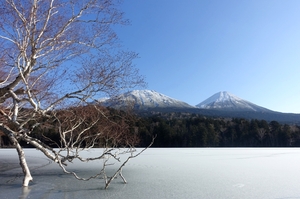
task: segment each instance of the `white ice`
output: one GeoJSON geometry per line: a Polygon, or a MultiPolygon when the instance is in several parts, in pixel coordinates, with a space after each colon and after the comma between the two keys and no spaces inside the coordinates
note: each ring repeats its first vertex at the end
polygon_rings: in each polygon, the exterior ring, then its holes
{"type": "MultiPolygon", "coordinates": [[[[22,180],[21,171],[18,166],[18,159],[14,149],[0,149],[0,198],[86,198],[108,198],[119,199],[129,198],[134,199],[149,198],[158,199],[165,198],[180,199],[184,198],[227,199],[235,198],[240,199],[259,199],[272,198],[277,199],[290,198],[300,198],[299,184],[300,180],[300,148],[163,148],[150,148],[139,157],[130,161],[122,172],[129,184],[123,184],[121,179],[116,179],[107,190],[103,189],[104,185],[100,179],[96,179],[86,182],[76,180],[72,176],[62,173],[58,166],[52,163],[36,150],[26,148],[26,156],[32,171],[34,182],[26,189],[21,188],[22,180]]],[[[82,166],[77,168],[72,165],[81,175],[87,175],[97,171],[99,165],[93,164],[89,166],[82,166]]],[[[99,153],[99,149],[94,149],[91,153],[99,153]]]]}

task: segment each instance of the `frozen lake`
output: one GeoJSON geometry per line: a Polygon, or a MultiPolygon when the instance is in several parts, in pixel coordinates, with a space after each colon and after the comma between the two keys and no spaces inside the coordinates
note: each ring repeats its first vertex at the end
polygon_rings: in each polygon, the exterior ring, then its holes
{"type": "MultiPolygon", "coordinates": [[[[0,149],[0,198],[29,198],[33,199],[62,198],[102,198],[119,199],[129,198],[134,199],[149,198],[157,199],[168,198],[177,199],[188,198],[221,199],[259,199],[293,199],[300,198],[300,148],[170,148],[151,148],[136,158],[131,160],[123,170],[123,174],[129,183],[124,185],[120,179],[116,179],[107,190],[103,189],[104,185],[102,180],[96,179],[87,182],[79,181],[70,175],[64,174],[57,165],[48,161],[41,153],[34,149],[26,149],[26,154],[34,181],[28,189],[21,188],[22,180],[21,170],[18,166],[17,152],[12,149],[0,149]]],[[[96,164],[86,167],[80,167],[76,170],[82,174],[88,174],[98,169],[96,164]]],[[[92,153],[96,153],[99,149],[95,149],[92,153]]]]}

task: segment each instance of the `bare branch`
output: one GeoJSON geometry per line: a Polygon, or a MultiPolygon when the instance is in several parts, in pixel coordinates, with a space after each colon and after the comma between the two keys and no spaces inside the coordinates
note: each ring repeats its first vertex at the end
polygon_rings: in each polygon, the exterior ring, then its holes
{"type": "MultiPolygon", "coordinates": [[[[100,176],[109,184],[115,177],[109,178],[106,174],[105,168],[115,162],[121,164],[120,155],[130,154],[130,158],[137,157],[127,151],[121,153],[119,147],[127,147],[132,148],[137,141],[137,136],[130,131],[130,114],[112,110],[90,103],[99,96],[112,96],[123,91],[144,84],[143,79],[133,66],[133,60],[137,57],[136,53],[123,51],[118,44],[118,39],[112,27],[119,24],[127,24],[117,6],[118,0],[68,0],[64,1],[46,0],[34,0],[30,1],[16,0],[6,0],[0,2],[0,47],[2,54],[0,58],[0,130],[5,132],[17,149],[25,176],[23,186],[27,186],[32,179],[20,143],[26,143],[39,150],[47,157],[60,166],[64,172],[74,175],[76,179],[86,180],[100,176]],[[66,163],[75,161],[84,162],[103,160],[102,169],[96,175],[86,178],[82,178],[72,171],[66,169],[66,163]],[[105,147],[103,153],[93,157],[85,157],[81,153],[94,147],[105,147]],[[52,148],[53,144],[59,149],[52,148]]],[[[123,180],[125,180],[121,173],[125,163],[118,172],[123,180]]]]}

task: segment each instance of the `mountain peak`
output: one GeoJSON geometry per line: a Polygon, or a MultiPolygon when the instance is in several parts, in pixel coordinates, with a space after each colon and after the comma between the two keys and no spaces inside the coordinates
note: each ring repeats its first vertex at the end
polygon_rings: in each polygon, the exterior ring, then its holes
{"type": "Polygon", "coordinates": [[[242,99],[226,91],[223,91],[219,92],[215,94],[209,98],[207,98],[213,101],[220,102],[222,102],[232,100],[242,100],[242,99]]]}
{"type": "Polygon", "coordinates": [[[213,95],[207,99],[197,105],[196,106],[196,107],[204,109],[216,109],[223,110],[242,111],[249,111],[262,112],[271,111],[267,109],[259,106],[247,101],[240,98],[226,91],[222,91],[213,95]]]}
{"type": "Polygon", "coordinates": [[[163,94],[157,92],[153,90],[134,90],[129,92],[119,95],[115,101],[111,100],[106,100],[104,105],[113,107],[118,108],[124,107],[131,104],[133,105],[135,109],[144,110],[150,108],[196,108],[182,101],[175,99],[174,99],[163,94]]]}

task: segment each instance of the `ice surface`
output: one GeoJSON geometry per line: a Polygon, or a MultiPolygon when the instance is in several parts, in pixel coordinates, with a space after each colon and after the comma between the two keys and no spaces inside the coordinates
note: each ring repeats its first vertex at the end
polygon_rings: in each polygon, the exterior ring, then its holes
{"type": "MultiPolygon", "coordinates": [[[[35,181],[26,189],[21,188],[22,180],[21,170],[17,167],[18,163],[16,151],[11,149],[0,149],[0,198],[79,198],[109,198],[120,199],[128,198],[135,199],[148,198],[158,199],[165,198],[180,199],[184,198],[227,199],[235,198],[239,199],[290,198],[300,198],[299,182],[300,178],[300,148],[171,148],[150,148],[139,157],[130,161],[123,171],[123,173],[129,184],[123,184],[121,179],[116,179],[107,190],[103,189],[104,185],[100,179],[96,179],[86,182],[75,180],[72,176],[62,173],[58,166],[50,162],[38,150],[26,149],[26,155],[35,181]]],[[[78,167],[77,170],[80,174],[87,175],[97,170],[97,163],[92,165],[78,167]]],[[[95,149],[89,153],[97,153],[100,149],[95,149]]]]}

